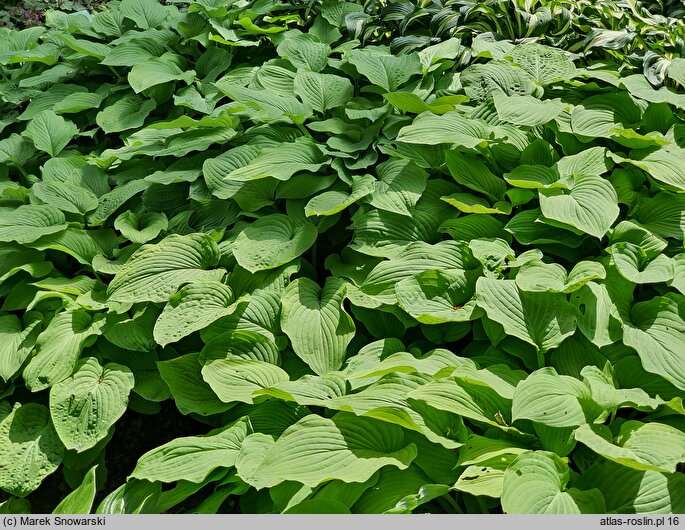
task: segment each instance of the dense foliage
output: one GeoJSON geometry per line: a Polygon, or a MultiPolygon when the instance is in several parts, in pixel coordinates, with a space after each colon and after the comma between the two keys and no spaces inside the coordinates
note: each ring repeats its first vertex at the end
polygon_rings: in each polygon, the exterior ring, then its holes
{"type": "Polygon", "coordinates": [[[121,0],[94,14],[47,11],[44,26],[0,31],[0,477],[1,511],[53,510],[42,490],[65,493],[55,512],[137,513],[170,511],[272,513],[492,512],[521,513],[685,512],[685,251],[685,156],[683,26],[678,7],[604,2],[299,2],[210,0],[164,5],[155,0],[121,0]],[[175,428],[152,429],[159,417],[175,428]],[[113,473],[129,455],[131,467],[113,473]]]}

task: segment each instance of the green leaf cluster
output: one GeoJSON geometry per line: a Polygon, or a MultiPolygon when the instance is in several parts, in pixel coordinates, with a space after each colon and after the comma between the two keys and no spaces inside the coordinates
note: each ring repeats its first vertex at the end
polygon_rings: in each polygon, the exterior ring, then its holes
{"type": "MultiPolygon", "coordinates": [[[[517,38],[518,30],[544,27],[545,6],[498,33],[471,20],[467,36],[417,34],[403,47],[389,9],[352,2],[192,1],[182,8],[152,0],[123,0],[96,14],[48,12],[45,27],[0,31],[0,490],[0,511],[28,510],[51,474],[72,492],[48,508],[58,513],[256,512],[261,513],[644,513],[685,512],[685,175],[684,92],[672,83],[661,86],[628,59],[619,67],[560,40],[553,46],[517,38]],[[170,418],[178,428],[150,451],[140,450],[125,478],[112,472],[122,455],[119,434],[139,416],[170,418]],[[381,20],[388,32],[368,32],[381,20]]],[[[585,48],[630,51],[615,29],[590,33],[585,48]]],[[[666,70],[679,83],[679,59],[666,70]]],[[[568,12],[570,29],[585,16],[568,12]]]]}

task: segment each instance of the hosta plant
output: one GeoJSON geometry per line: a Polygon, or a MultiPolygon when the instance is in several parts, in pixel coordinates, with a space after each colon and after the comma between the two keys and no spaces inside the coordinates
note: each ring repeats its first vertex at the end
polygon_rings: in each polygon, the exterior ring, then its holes
{"type": "Polygon", "coordinates": [[[0,510],[69,513],[243,512],[248,513],[664,513],[685,511],[685,250],[685,154],[683,72],[676,57],[667,68],[668,86],[656,88],[641,70],[528,40],[508,40],[475,26],[469,39],[440,34],[403,49],[393,45],[395,26],[357,38],[355,27],[385,8],[372,3],[197,0],[178,6],[150,0],[123,0],[94,15],[48,12],[45,26],[16,31],[0,28],[0,443],[0,510]]]}

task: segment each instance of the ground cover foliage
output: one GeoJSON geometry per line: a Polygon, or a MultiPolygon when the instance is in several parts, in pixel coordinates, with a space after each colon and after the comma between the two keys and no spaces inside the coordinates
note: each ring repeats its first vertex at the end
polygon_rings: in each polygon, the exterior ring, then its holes
{"type": "Polygon", "coordinates": [[[95,14],[47,12],[44,27],[0,31],[0,483],[2,512],[46,511],[42,488],[64,484],[57,513],[241,512],[250,513],[498,513],[681,513],[685,511],[685,255],[683,244],[685,221],[685,72],[678,7],[604,3],[304,2],[201,0],[174,6],[150,0],[122,0],[95,14]],[[172,409],[179,433],[139,433],[140,444],[153,435],[162,445],[136,453],[123,475],[111,472],[125,456],[116,434],[134,413],[154,418],[172,409]]]}

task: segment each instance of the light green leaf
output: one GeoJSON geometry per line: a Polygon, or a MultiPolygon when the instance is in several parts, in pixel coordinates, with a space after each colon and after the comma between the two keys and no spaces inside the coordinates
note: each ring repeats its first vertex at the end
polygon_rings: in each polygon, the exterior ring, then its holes
{"type": "Polygon", "coordinates": [[[681,162],[685,154],[685,150],[677,145],[671,144],[657,149],[651,148],[631,152],[628,158],[621,160],[635,166],[645,171],[653,178],[667,187],[681,192],[685,190],[685,170],[682,165],[681,162]]]}
{"type": "Polygon", "coordinates": [[[23,326],[21,321],[16,315],[10,314],[0,316],[0,377],[4,382],[8,382],[19,370],[35,345],[36,339],[41,330],[40,325],[40,318],[35,318],[28,322],[28,325],[23,326]]]}
{"type": "Polygon", "coordinates": [[[87,514],[91,513],[97,489],[96,475],[97,465],[88,471],[79,486],[62,500],[52,512],[54,514],[87,514]]]}
{"type": "Polygon", "coordinates": [[[51,422],[48,408],[34,402],[23,405],[16,404],[12,412],[0,422],[0,488],[13,495],[24,497],[39,487],[47,476],[56,471],[62,460],[64,449],[51,422]]]}
{"type": "Polygon", "coordinates": [[[672,294],[664,297],[656,297],[651,300],[635,304],[631,311],[631,321],[623,324],[623,342],[636,351],[645,370],[663,377],[681,390],[685,390],[685,358],[682,354],[685,347],[685,299],[681,296],[672,294]]]}
{"type": "Polygon", "coordinates": [[[230,314],[235,308],[233,291],[226,285],[219,282],[196,282],[184,286],[170,298],[154,326],[154,337],[156,342],[162,346],[166,346],[208,326],[220,318],[230,314]]]}
{"type": "Polygon", "coordinates": [[[102,334],[102,329],[105,323],[104,314],[96,314],[92,316],[82,309],[64,311],[55,316],[44,331],[39,335],[36,344],[36,352],[23,372],[23,377],[27,387],[34,392],[48,388],[72,375],[83,347],[88,343],[94,342],[96,337],[102,334]]]}
{"type": "Polygon", "coordinates": [[[512,406],[512,420],[527,419],[552,427],[576,427],[595,420],[602,410],[593,400],[590,389],[580,381],[570,376],[558,375],[555,369],[550,367],[545,367],[530,374],[526,379],[519,383],[514,394],[512,406]]]}
{"type": "Polygon", "coordinates": [[[590,389],[592,394],[593,400],[601,406],[608,410],[614,411],[621,407],[630,407],[646,411],[652,411],[659,407],[661,401],[657,399],[650,397],[648,393],[641,388],[616,388],[611,374],[600,370],[597,366],[588,365],[583,367],[580,373],[585,383],[590,389]]]}
{"type": "Polygon", "coordinates": [[[160,25],[167,17],[167,12],[165,8],[155,0],[122,0],[120,9],[122,15],[131,20],[141,29],[145,29],[154,28],[160,25]]]}
{"type": "Polygon", "coordinates": [[[209,385],[202,378],[201,373],[200,354],[192,353],[162,362],[158,362],[157,366],[161,377],[168,386],[177,408],[183,414],[197,413],[204,416],[225,412],[230,406],[220,401],[209,385]]]}
{"type": "Polygon", "coordinates": [[[31,243],[43,236],[64,230],[67,226],[63,213],[53,206],[43,205],[25,204],[13,210],[6,210],[0,211],[0,241],[15,241],[22,244],[31,243]]]}
{"type": "Polygon", "coordinates": [[[168,227],[168,221],[165,213],[152,212],[148,212],[138,215],[130,211],[128,211],[119,215],[114,222],[114,227],[122,233],[122,235],[134,243],[143,244],[155,238],[168,227]]]}
{"type": "Polygon", "coordinates": [[[477,280],[476,287],[476,304],[484,310],[490,319],[501,324],[509,335],[515,336],[532,345],[541,353],[559,346],[563,340],[573,334],[576,328],[575,308],[567,302],[566,297],[562,294],[522,292],[518,289],[514,280],[499,280],[484,277],[477,280]]]}
{"type": "Polygon", "coordinates": [[[265,148],[254,158],[245,165],[235,169],[226,176],[227,180],[243,182],[268,177],[272,177],[283,181],[287,180],[300,171],[318,172],[328,160],[317,146],[310,142],[296,142],[294,143],[285,143],[272,147],[265,148]]]}
{"type": "Polygon", "coordinates": [[[572,79],[576,75],[576,71],[575,67],[563,50],[534,43],[522,44],[514,47],[511,53],[512,60],[529,74],[534,79],[543,86],[551,84],[558,81],[567,81],[572,79]]]}
{"type": "Polygon", "coordinates": [[[424,69],[429,69],[430,66],[443,59],[455,59],[461,51],[463,49],[458,38],[452,37],[437,44],[423,48],[418,52],[419,58],[424,69]]]}
{"type": "Polygon", "coordinates": [[[58,114],[77,113],[86,110],[98,108],[103,100],[105,96],[95,93],[81,92],[77,92],[67,96],[53,107],[53,111],[58,114]]]}
{"type": "Polygon", "coordinates": [[[500,93],[495,95],[494,102],[499,118],[504,121],[513,124],[533,127],[542,125],[552,120],[564,110],[564,104],[556,100],[548,100],[542,101],[529,95],[523,96],[514,95],[510,96],[500,93]]]}
{"type": "Polygon", "coordinates": [[[606,148],[597,146],[586,149],[576,154],[563,157],[555,164],[558,171],[561,176],[569,176],[575,174],[583,174],[600,175],[605,173],[612,166],[611,159],[606,148]]]}
{"type": "Polygon", "coordinates": [[[213,358],[206,361],[201,371],[203,378],[221,400],[226,403],[240,402],[247,403],[253,403],[253,391],[273,386],[279,382],[289,380],[289,374],[277,366],[260,360],[246,359],[234,356],[225,358],[213,358]]]}
{"type": "Polygon", "coordinates": [[[310,199],[305,206],[304,212],[307,217],[314,216],[328,216],[336,214],[363,198],[373,193],[375,180],[373,176],[369,175],[355,176],[352,177],[352,184],[350,192],[337,190],[326,191],[310,199]]]}
{"type": "Polygon", "coordinates": [[[286,215],[280,214],[272,214],[259,218],[244,229],[236,238],[233,248],[233,255],[240,266],[253,273],[259,271],[273,269],[285,264],[300,256],[315,243],[318,233],[316,227],[310,223],[298,224],[286,215]]]}
{"type": "Polygon", "coordinates": [[[282,294],[282,304],[281,327],[291,341],[294,352],[310,366],[315,373],[322,375],[327,372],[339,369],[345,359],[347,346],[354,336],[355,328],[353,320],[343,309],[343,302],[345,295],[345,284],[340,278],[328,278],[323,289],[307,278],[301,278],[289,284],[282,294]]]}
{"type": "Polygon", "coordinates": [[[397,141],[412,144],[430,145],[447,144],[457,144],[471,149],[489,143],[491,128],[485,121],[465,118],[456,112],[450,112],[439,116],[432,114],[423,114],[417,117],[412,124],[404,127],[398,132],[397,141]]]}
{"type": "Polygon", "coordinates": [[[170,83],[174,81],[183,80],[186,84],[190,84],[193,80],[195,76],[193,71],[183,71],[172,60],[163,58],[152,57],[140,63],[136,63],[128,74],[128,82],[136,94],[156,85],[170,83]]]}
{"type": "Polygon", "coordinates": [[[461,474],[457,480],[453,488],[458,491],[461,491],[476,496],[484,496],[496,498],[500,498],[502,494],[504,471],[509,462],[502,465],[489,465],[485,464],[468,466],[461,474]]]}
{"type": "Polygon", "coordinates": [[[559,189],[539,189],[540,207],[545,218],[559,223],[563,226],[572,228],[591,235],[599,239],[603,238],[619,214],[618,198],[615,190],[609,181],[594,175],[576,175],[570,191],[559,189]]]}
{"type": "Polygon", "coordinates": [[[311,116],[313,112],[312,108],[302,103],[295,96],[283,96],[273,92],[266,92],[262,90],[249,89],[235,84],[225,84],[220,82],[214,84],[219,90],[234,100],[253,108],[256,107],[263,111],[264,118],[271,121],[286,118],[288,122],[303,123],[305,119],[311,116]]]}
{"type": "Polygon", "coordinates": [[[144,301],[157,302],[166,302],[182,283],[194,281],[208,281],[221,279],[226,272],[222,269],[215,269],[220,259],[220,251],[215,241],[206,234],[197,233],[184,236],[172,235],[155,244],[144,245],[133,253],[109,284],[108,293],[109,300],[121,302],[140,302],[144,301]]]}
{"type": "Polygon", "coordinates": [[[464,377],[446,377],[418,387],[406,396],[411,406],[414,401],[422,402],[430,407],[455,414],[495,427],[502,428],[497,419],[502,417],[510,421],[510,399],[505,398],[484,382],[471,379],[468,375],[464,377]]]}
{"type": "Polygon", "coordinates": [[[571,113],[570,125],[573,133],[580,137],[582,141],[588,141],[595,138],[604,138],[610,136],[612,130],[626,128],[639,121],[640,117],[640,110],[631,97],[623,91],[611,95],[603,94],[589,97],[575,107],[571,113]]]}
{"type": "Polygon", "coordinates": [[[174,482],[182,480],[200,484],[215,468],[229,468],[234,466],[242,443],[250,431],[248,419],[241,419],[234,423],[205,435],[176,438],[166,444],[149,451],[139,458],[138,462],[131,476],[141,480],[156,481],[165,483],[174,482]]]}
{"type": "Polygon", "coordinates": [[[496,201],[491,208],[487,200],[468,193],[454,193],[440,198],[462,212],[466,213],[485,214],[498,214],[509,215],[512,210],[512,204],[505,201],[496,201]]]}
{"type": "Polygon", "coordinates": [[[472,64],[462,71],[459,78],[464,88],[465,94],[472,100],[478,103],[484,103],[496,94],[501,93],[508,95],[518,95],[522,96],[541,93],[540,87],[536,85],[526,71],[521,68],[502,61],[492,61],[485,64],[472,64]]]}
{"type": "Polygon", "coordinates": [[[128,94],[109,105],[99,112],[96,116],[96,122],[99,127],[107,133],[119,132],[140,127],[145,121],[147,117],[156,107],[155,101],[151,99],[145,99],[139,96],[132,94],[128,94]]]}
{"type": "Polygon", "coordinates": [[[32,188],[33,194],[43,202],[50,205],[58,208],[63,211],[82,215],[97,208],[99,204],[98,198],[91,190],[70,182],[37,182],[32,188]]]}
{"type": "Polygon", "coordinates": [[[653,88],[648,79],[642,74],[634,74],[625,77],[621,77],[619,81],[621,86],[626,88],[631,95],[637,98],[653,103],[667,103],[681,109],[685,109],[685,95],[676,92],[665,86],[663,86],[657,90],[653,88]]]}
{"type": "Polygon", "coordinates": [[[455,105],[468,101],[467,96],[443,96],[434,100],[430,103],[427,103],[416,94],[411,92],[398,91],[384,94],[382,95],[388,102],[401,111],[418,114],[428,111],[438,115],[441,115],[455,110],[455,105]]]}
{"type": "Polygon", "coordinates": [[[356,67],[357,71],[366,77],[372,83],[390,92],[395,91],[413,75],[421,73],[421,64],[417,54],[393,55],[384,53],[375,49],[367,48],[354,50],[349,55],[349,62],[356,67]]]}
{"type": "Polygon", "coordinates": [[[505,513],[540,514],[605,513],[604,498],[598,489],[589,490],[566,489],[571,473],[567,463],[556,454],[542,451],[530,451],[520,455],[504,472],[502,499],[502,507],[505,513]]]}
{"type": "Polygon", "coordinates": [[[368,488],[352,508],[354,514],[409,514],[420,505],[447,494],[449,490],[448,486],[440,484],[431,484],[431,480],[415,462],[409,468],[402,470],[392,467],[386,467],[380,471],[378,480],[373,487],[368,488]]]}
{"type": "Polygon", "coordinates": [[[50,110],[46,110],[35,116],[28,124],[25,131],[26,136],[32,139],[36,148],[47,153],[52,157],[57,156],[78,133],[78,128],[74,123],[59,116],[50,110]]]}
{"type": "Polygon", "coordinates": [[[299,70],[309,70],[313,72],[320,72],[327,64],[327,58],[331,50],[329,45],[319,41],[312,34],[301,34],[294,36],[287,36],[278,46],[276,50],[279,56],[286,58],[289,62],[299,70]]]}
{"type": "Polygon", "coordinates": [[[474,293],[475,275],[459,271],[444,272],[440,270],[431,270],[417,274],[398,283],[395,290],[400,307],[423,324],[438,324],[450,322],[462,322],[474,319],[478,314],[474,303],[470,301],[474,293]]]}
{"type": "Polygon", "coordinates": [[[307,374],[295,381],[282,381],[269,388],[255,391],[255,395],[264,395],[287,401],[292,401],[302,405],[327,406],[327,402],[333,398],[345,395],[346,391],[346,380],[335,372],[332,372],[322,376],[316,376],[307,374]]]}
{"type": "Polygon", "coordinates": [[[112,492],[101,502],[96,511],[97,514],[126,514],[155,513],[160,500],[161,492],[161,484],[158,482],[152,483],[148,481],[142,481],[134,479],[130,479],[112,492]]]}
{"type": "Polygon", "coordinates": [[[309,105],[315,110],[322,113],[330,109],[344,106],[353,96],[354,90],[352,84],[348,79],[334,75],[303,71],[299,71],[295,77],[294,82],[294,92],[301,98],[304,103],[309,105]]]}
{"type": "Polygon", "coordinates": [[[53,386],[50,391],[50,413],[58,435],[67,449],[82,452],[94,446],[107,435],[109,430],[127,409],[128,397],[134,385],[134,375],[128,368],[120,364],[110,363],[101,366],[95,357],[88,357],[80,361],[76,367],[74,374],[53,386]]]}
{"type": "Polygon", "coordinates": [[[577,486],[585,488],[592,487],[602,491],[606,501],[606,513],[634,514],[638,513],[657,514],[677,514],[685,512],[685,476],[679,473],[667,474],[654,471],[639,471],[605,459],[599,459],[581,475],[577,486]]]}
{"type": "Polygon", "coordinates": [[[414,207],[420,198],[426,187],[427,174],[411,160],[405,159],[391,159],[377,166],[376,169],[378,180],[375,184],[375,189],[369,202],[377,208],[407,216],[411,216],[414,207]]]}
{"type": "Polygon", "coordinates": [[[275,442],[264,440],[262,435],[251,435],[245,440],[236,464],[239,477],[257,489],[275,486],[285,481],[296,481],[312,488],[331,480],[341,480],[345,482],[364,482],[383,466],[391,466],[405,470],[417,454],[414,444],[405,444],[402,429],[397,426],[367,419],[363,420],[348,414],[336,415],[332,420],[311,414],[305,417],[287,429],[275,442]],[[252,436],[262,438],[254,441],[260,443],[259,451],[251,440],[252,436]]]}
{"type": "Polygon", "coordinates": [[[515,278],[517,287],[522,291],[533,292],[567,293],[574,292],[590,281],[606,278],[606,272],[601,263],[590,261],[582,261],[576,264],[569,274],[562,266],[556,263],[547,264],[539,260],[531,260],[522,265],[515,278]]]}
{"type": "Polygon", "coordinates": [[[662,254],[657,255],[654,259],[650,259],[644,250],[639,246],[635,244],[622,242],[613,245],[608,249],[611,253],[612,261],[616,268],[622,276],[633,283],[642,284],[650,284],[668,282],[674,278],[675,270],[675,263],[674,259],[662,254]]]}
{"type": "Polygon", "coordinates": [[[637,470],[650,470],[671,473],[675,472],[677,464],[685,460],[685,433],[666,424],[654,422],[644,423],[638,421],[630,420],[622,424],[616,439],[612,439],[611,432],[606,426],[585,424],[575,431],[575,436],[577,440],[605,458],[637,470]]]}

